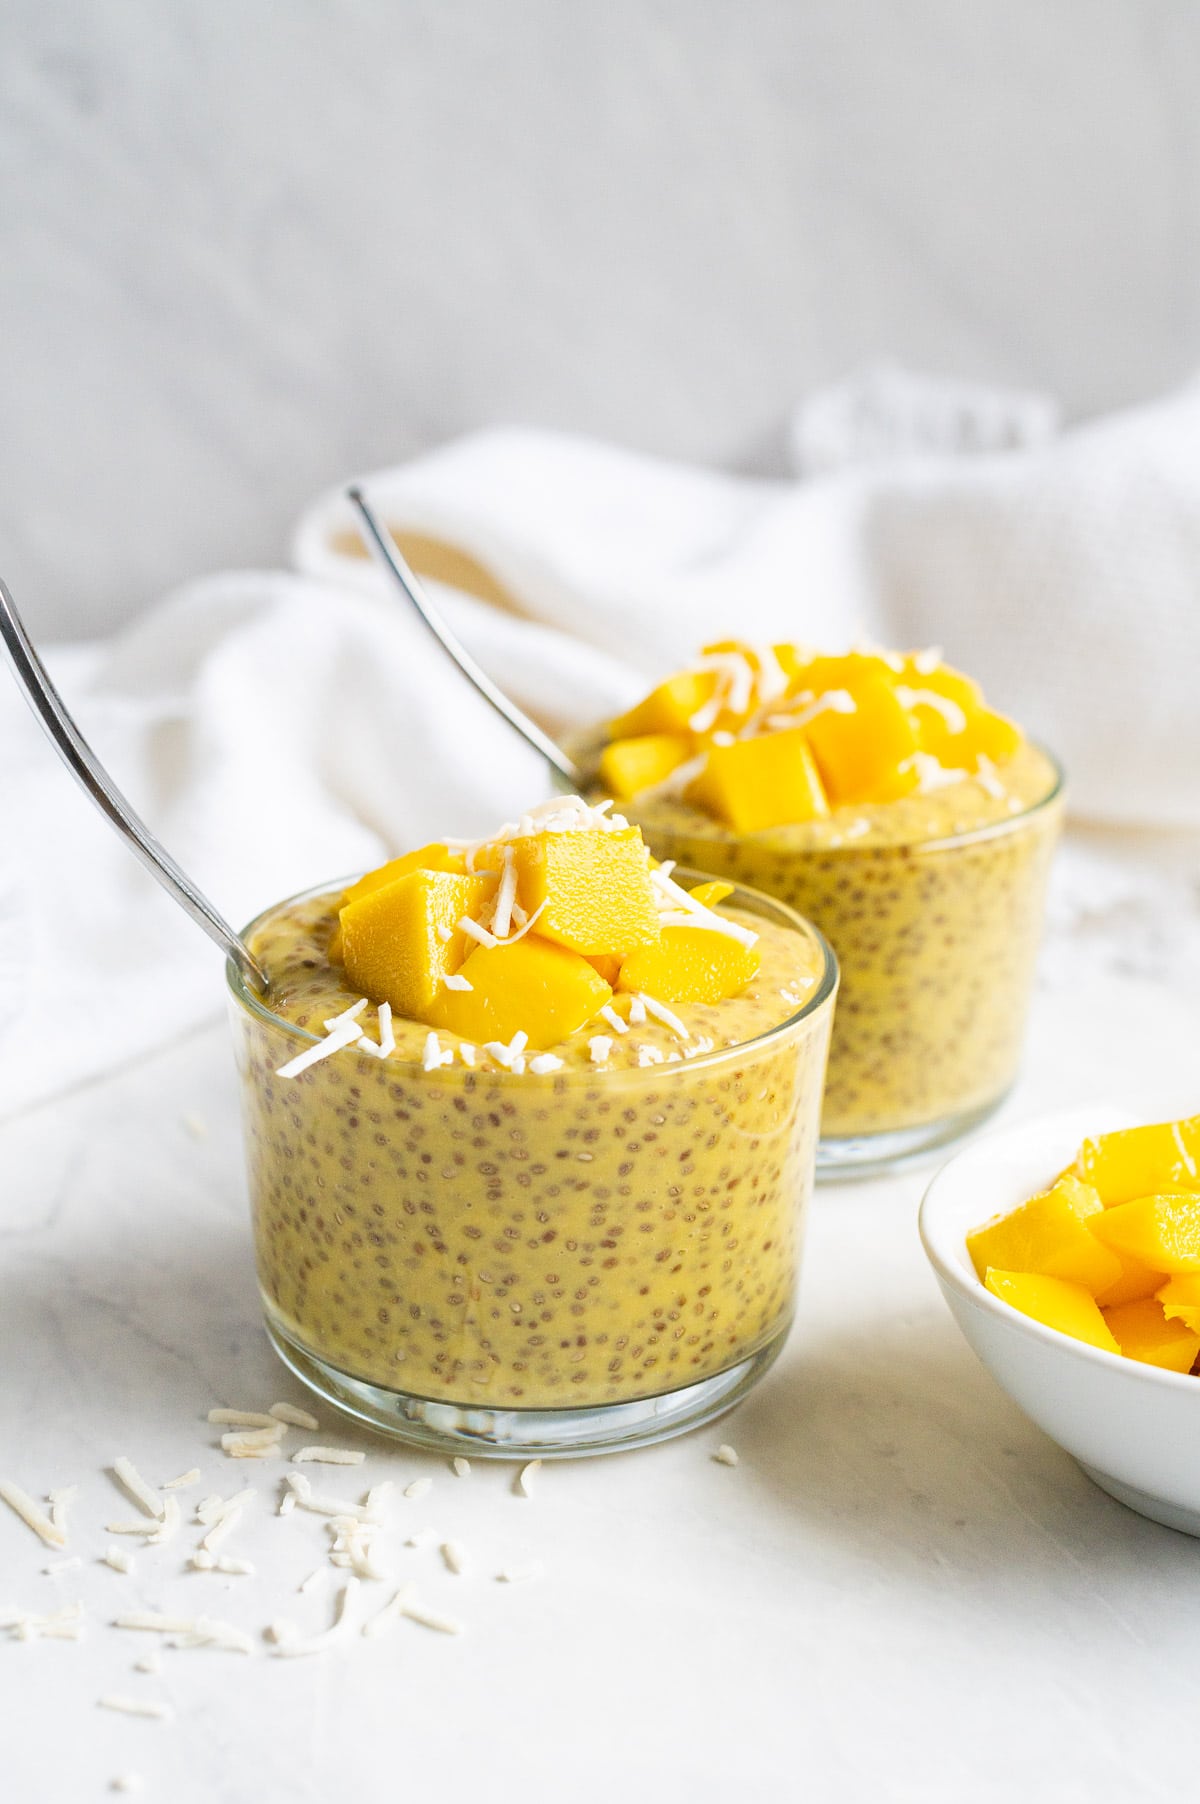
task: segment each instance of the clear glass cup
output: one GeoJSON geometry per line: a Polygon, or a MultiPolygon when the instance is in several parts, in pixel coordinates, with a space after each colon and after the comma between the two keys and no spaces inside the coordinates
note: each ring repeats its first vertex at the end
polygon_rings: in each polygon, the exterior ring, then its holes
{"type": "Polygon", "coordinates": [[[817,1164],[817,1178],[856,1177],[887,1169],[956,1140],[990,1114],[1004,1098],[1017,1073],[1043,926],[1048,873],[1063,815],[1063,779],[1059,766],[1045,753],[1049,775],[1046,793],[1014,815],[951,836],[893,844],[846,841],[839,845],[806,846],[796,828],[739,835],[691,809],[622,802],[620,811],[639,826],[657,858],[699,865],[728,880],[752,884],[788,903],[818,927],[834,948],[840,968],[840,989],[830,1051],[817,1164]]]}
{"type": "MultiPolygon", "coordinates": [[[[809,938],[821,972],[805,1005],[749,1042],[682,1062],[610,1071],[571,1067],[543,1076],[448,1067],[429,1071],[344,1050],[286,1081],[276,1071],[314,1036],[274,1014],[229,964],[226,976],[242,1098],[257,1265],[268,1333],[285,1363],[319,1396],[378,1428],[431,1448],[503,1457],[575,1455],[646,1444],[700,1425],[734,1404],[776,1359],[791,1323],[837,980],[836,960],[819,933],[780,902],[739,887],[730,904],[809,938]]],[[[272,908],[244,931],[250,944],[272,908]]]]}

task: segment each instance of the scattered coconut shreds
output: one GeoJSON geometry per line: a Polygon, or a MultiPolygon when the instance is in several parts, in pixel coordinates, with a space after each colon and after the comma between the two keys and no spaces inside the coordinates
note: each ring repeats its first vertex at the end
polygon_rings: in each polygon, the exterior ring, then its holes
{"type": "Polygon", "coordinates": [[[739,1456],[733,1447],[727,1444],[721,1444],[712,1456],[715,1462],[731,1467],[735,1467],[740,1464],[739,1456]]]}
{"type": "Polygon", "coordinates": [[[358,1580],[350,1576],[341,1587],[334,1601],[332,1621],[329,1628],[311,1637],[290,1637],[278,1643],[275,1650],[277,1656],[294,1657],[305,1656],[321,1652],[332,1643],[346,1635],[349,1629],[349,1606],[358,1587],[358,1580]]]}
{"type": "Polygon", "coordinates": [[[166,1637],[167,1645],[180,1649],[206,1648],[249,1654],[253,1651],[253,1641],[246,1632],[229,1623],[202,1615],[190,1618],[176,1617],[154,1612],[131,1612],[114,1619],[113,1626],[119,1629],[157,1633],[166,1637]]]}
{"type": "Polygon", "coordinates": [[[189,1488],[200,1480],[201,1474],[199,1467],[194,1467],[170,1480],[166,1481],[161,1488],[166,1491],[175,1491],[189,1488]]]}
{"type": "Polygon", "coordinates": [[[157,1531],[157,1526],[151,1519],[122,1522],[110,1522],[104,1525],[106,1534],[140,1536],[148,1541],[157,1531]]]}
{"type": "Polygon", "coordinates": [[[405,1544],[409,1548],[422,1549],[434,1543],[437,1539],[436,1533],[430,1527],[416,1530],[413,1535],[407,1538],[405,1544]]]}
{"type": "Polygon", "coordinates": [[[207,1417],[208,1424],[251,1429],[264,1429],[276,1432],[280,1419],[273,1414],[220,1407],[209,1410],[207,1417]]]}
{"type": "Polygon", "coordinates": [[[67,1515],[71,1504],[78,1494],[78,1486],[68,1486],[49,1491],[48,1498],[52,1525],[66,1537],[67,1527],[67,1515]]]}
{"type": "Polygon", "coordinates": [[[356,1019],[350,1019],[328,1034],[325,1039],[308,1047],[276,1071],[276,1075],[288,1079],[298,1076],[311,1066],[354,1044],[360,1035],[356,1019]]]}
{"type": "Polygon", "coordinates": [[[268,1412],[269,1417],[286,1424],[312,1432],[319,1432],[320,1424],[316,1417],[306,1410],[288,1402],[273,1403],[268,1412]]]}
{"type": "Polygon", "coordinates": [[[55,1526],[51,1518],[21,1487],[10,1481],[0,1481],[0,1497],[41,1540],[45,1545],[59,1550],[66,1545],[66,1536],[62,1529],[55,1526]]]}
{"type": "Polygon", "coordinates": [[[402,1615],[403,1607],[411,1594],[412,1587],[404,1586],[397,1590],[389,1602],[373,1615],[364,1621],[361,1632],[365,1638],[379,1638],[391,1632],[402,1615]]]}
{"type": "Polygon", "coordinates": [[[123,1794],[132,1794],[141,1792],[144,1788],[144,1781],[138,1773],[130,1772],[116,1775],[111,1781],[109,1789],[114,1793],[123,1794]]]}
{"type": "Polygon", "coordinates": [[[606,1021],[614,1030],[617,1035],[625,1035],[628,1030],[628,1024],[611,1004],[607,1004],[598,1011],[599,1017],[606,1021]]]}
{"type": "Polygon", "coordinates": [[[277,1647],[281,1647],[297,1638],[298,1632],[296,1625],[289,1619],[277,1619],[269,1624],[264,1631],[264,1638],[277,1647]]]}
{"type": "Polygon", "coordinates": [[[241,1520],[243,1512],[242,1507],[238,1505],[227,1509],[220,1515],[202,1538],[201,1546],[204,1551],[214,1555],[219,1546],[233,1531],[241,1520]]]}
{"type": "Polygon", "coordinates": [[[400,1613],[403,1617],[429,1629],[451,1635],[462,1634],[462,1625],[455,1619],[432,1611],[414,1601],[409,1597],[405,1597],[400,1605],[400,1613]]]}
{"type": "Polygon", "coordinates": [[[643,993],[638,993],[633,1000],[642,1004],[643,1010],[668,1027],[681,1039],[686,1041],[691,1039],[690,1032],[681,1019],[666,1005],[643,993]]]}
{"type": "Polygon", "coordinates": [[[515,1584],[531,1581],[541,1576],[543,1569],[540,1564],[535,1562],[525,1566],[505,1568],[496,1574],[497,1581],[502,1583],[515,1584]]]}
{"type": "Polygon", "coordinates": [[[339,1031],[347,1024],[357,1022],[358,1018],[368,1007],[368,999],[364,997],[335,1017],[325,1020],[323,1024],[327,1032],[339,1031]]]}
{"type": "Polygon", "coordinates": [[[292,1464],[313,1463],[346,1466],[356,1466],[364,1463],[366,1455],[362,1450],[343,1449],[321,1445],[310,1445],[297,1450],[292,1456],[292,1464]]]}
{"type": "Polygon", "coordinates": [[[43,1569],[44,1575],[54,1577],[61,1576],[70,1571],[83,1568],[83,1560],[78,1556],[70,1556],[62,1559],[49,1562],[43,1569]]]}
{"type": "Polygon", "coordinates": [[[134,1670],[142,1674],[155,1675],[161,1670],[161,1664],[157,1656],[152,1654],[134,1662],[134,1670]]]}
{"type": "Polygon", "coordinates": [[[290,1515],[296,1506],[297,1500],[295,1493],[289,1491],[280,1498],[277,1513],[280,1517],[290,1515]]]}
{"type": "Polygon", "coordinates": [[[97,1700],[98,1707],[126,1715],[161,1720],[171,1720],[172,1712],[168,1705],[150,1700],[133,1699],[115,1694],[105,1694],[97,1700]]]}
{"type": "Polygon", "coordinates": [[[133,1570],[133,1558],[126,1550],[118,1547],[109,1547],[103,1556],[103,1562],[113,1570],[124,1575],[130,1575],[133,1570]]]}
{"type": "Polygon", "coordinates": [[[470,1461],[462,1456],[455,1456],[451,1462],[452,1469],[456,1476],[463,1478],[469,1477],[471,1470],[470,1461]]]}
{"type": "Polygon", "coordinates": [[[363,1507],[365,1511],[377,1514],[389,1499],[394,1489],[394,1481],[386,1480],[368,1489],[363,1500],[363,1507]]]}
{"type": "Polygon", "coordinates": [[[12,1639],[23,1641],[40,1639],[81,1640],[83,1635],[84,1613],[82,1602],[78,1601],[50,1613],[32,1612],[13,1607],[0,1608],[0,1630],[7,1630],[12,1639]]]}
{"type": "Polygon", "coordinates": [[[166,1506],[158,1493],[140,1474],[129,1459],[123,1456],[113,1460],[112,1471],[121,1485],[147,1516],[159,1520],[163,1518],[166,1506]]]}
{"type": "Polygon", "coordinates": [[[607,1062],[611,1052],[613,1041],[609,1036],[598,1035],[590,1038],[589,1043],[589,1051],[590,1059],[593,1064],[602,1064],[607,1062]]]}
{"type": "Polygon", "coordinates": [[[529,1070],[536,1075],[547,1075],[562,1068],[564,1064],[563,1059],[552,1053],[546,1052],[537,1055],[529,1060],[529,1070]]]}
{"type": "Polygon", "coordinates": [[[517,1494],[525,1498],[531,1498],[534,1494],[534,1483],[543,1463],[540,1459],[536,1459],[523,1466],[517,1476],[515,1489],[517,1494]]]}
{"type": "Polygon", "coordinates": [[[463,1064],[469,1068],[474,1068],[476,1060],[476,1047],[471,1042],[462,1042],[457,1049],[463,1064]]]}
{"type": "Polygon", "coordinates": [[[415,1500],[427,1494],[432,1486],[432,1480],[427,1476],[422,1476],[411,1482],[404,1490],[403,1494],[406,1499],[415,1500]]]}
{"type": "Polygon", "coordinates": [[[169,1496],[165,1502],[164,1514],[161,1524],[146,1539],[147,1546],[163,1545],[170,1541],[178,1531],[181,1524],[182,1518],[179,1502],[175,1496],[169,1496]]]}
{"type": "Polygon", "coordinates": [[[196,1506],[195,1515],[196,1521],[207,1528],[211,1528],[236,1510],[240,1513],[241,1508],[258,1494],[254,1487],[247,1487],[224,1499],[216,1494],[206,1497],[196,1506]]]}
{"type": "Polygon", "coordinates": [[[253,1576],[256,1570],[252,1562],[245,1559],[228,1556],[222,1556],[215,1561],[215,1570],[219,1573],[236,1576],[253,1576]]]}
{"type": "Polygon", "coordinates": [[[631,1026],[644,1025],[646,1021],[646,1005],[641,995],[635,994],[631,997],[629,1008],[629,1022],[631,1026]]]}
{"type": "Polygon", "coordinates": [[[299,1508],[313,1513],[334,1518],[355,1518],[369,1520],[373,1518],[374,1512],[368,1502],[360,1505],[347,1500],[315,1493],[308,1478],[302,1473],[290,1472],[285,1477],[299,1508]]]}
{"type": "Polygon", "coordinates": [[[188,1564],[192,1570],[207,1572],[214,1570],[216,1565],[216,1556],[210,1551],[202,1547],[191,1554],[188,1564]]]}
{"type": "Polygon", "coordinates": [[[235,1430],[221,1435],[221,1447],[230,1458],[267,1458],[281,1452],[283,1441],[288,1431],[287,1425],[277,1420],[269,1420],[269,1426],[243,1430],[235,1430]]]}
{"type": "Polygon", "coordinates": [[[436,1033],[431,1031],[427,1035],[424,1045],[422,1057],[423,1069],[428,1072],[453,1063],[454,1055],[452,1048],[444,1052],[436,1033]]]}
{"type": "Polygon", "coordinates": [[[306,1595],[328,1583],[330,1572],[327,1565],[313,1569],[296,1589],[302,1595],[306,1595]]]}
{"type": "Polygon", "coordinates": [[[465,1552],[459,1543],[447,1541],[441,1544],[440,1550],[444,1564],[450,1573],[461,1576],[465,1573],[467,1564],[465,1552]]]}

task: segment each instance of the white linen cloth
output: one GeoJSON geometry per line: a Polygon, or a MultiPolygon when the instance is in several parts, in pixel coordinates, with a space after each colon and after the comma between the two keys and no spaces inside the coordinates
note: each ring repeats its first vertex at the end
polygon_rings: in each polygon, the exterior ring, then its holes
{"type": "MultiPolygon", "coordinates": [[[[861,635],[902,646],[942,643],[950,659],[982,677],[993,699],[1064,754],[1077,812],[1098,821],[1200,827],[1200,712],[1192,696],[1200,662],[1200,389],[1001,454],[896,456],[801,482],[746,480],[678,466],[548,432],[496,429],[365,482],[392,524],[446,540],[477,558],[515,598],[523,618],[438,588],[455,626],[498,680],[556,730],[607,714],[712,636],[789,636],[835,647],[861,635]]],[[[287,893],[365,866],[440,831],[481,831],[548,791],[546,769],[478,699],[372,567],[337,547],[350,513],[339,494],[318,502],[299,524],[293,572],[234,572],[188,586],[108,643],[65,649],[49,661],[82,727],[147,821],[235,925],[287,893]]],[[[6,829],[0,854],[0,1113],[32,1103],[192,1027],[220,1007],[220,958],[135,863],[59,767],[13,685],[0,685],[6,829]]],[[[36,637],[36,597],[19,597],[36,637]]]]}

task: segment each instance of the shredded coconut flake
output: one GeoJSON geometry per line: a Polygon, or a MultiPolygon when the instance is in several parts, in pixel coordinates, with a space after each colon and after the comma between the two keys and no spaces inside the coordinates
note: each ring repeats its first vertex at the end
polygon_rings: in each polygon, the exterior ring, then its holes
{"type": "Polygon", "coordinates": [[[405,1596],[400,1605],[400,1614],[407,1619],[432,1630],[456,1636],[462,1632],[462,1626],[456,1619],[434,1612],[405,1596]]]}
{"type": "Polygon", "coordinates": [[[422,1060],[423,1069],[428,1072],[453,1063],[453,1049],[443,1051],[437,1033],[430,1031],[427,1036],[424,1045],[422,1060]]]}
{"type": "Polygon", "coordinates": [[[404,1490],[404,1497],[413,1501],[427,1494],[432,1486],[432,1480],[426,1476],[422,1476],[411,1482],[404,1490]]]}
{"type": "Polygon", "coordinates": [[[527,1582],[541,1576],[543,1569],[539,1563],[535,1562],[525,1566],[504,1568],[495,1575],[498,1582],[511,1584],[527,1582]]]}
{"type": "Polygon", "coordinates": [[[714,1461],[730,1467],[735,1467],[740,1464],[740,1459],[733,1447],[727,1444],[720,1444],[713,1456],[714,1461]]]}
{"type": "Polygon", "coordinates": [[[474,986],[464,977],[460,974],[443,974],[442,981],[445,987],[450,991],[473,993],[474,986]]]}
{"type": "Polygon", "coordinates": [[[170,1480],[166,1481],[162,1487],[165,1491],[175,1491],[189,1488],[199,1481],[201,1474],[199,1467],[194,1467],[170,1480]]]}
{"type": "Polygon", "coordinates": [[[451,1461],[452,1469],[456,1476],[463,1478],[470,1476],[471,1468],[469,1460],[462,1456],[455,1456],[451,1461]]]}
{"type": "Polygon", "coordinates": [[[21,1487],[10,1481],[0,1481],[0,1497],[45,1544],[53,1548],[62,1548],[66,1543],[65,1534],[26,1492],[21,1487]]]}
{"type": "Polygon", "coordinates": [[[535,1459],[522,1467],[517,1477],[516,1484],[517,1494],[525,1498],[531,1498],[534,1494],[534,1483],[543,1463],[540,1459],[535,1459]]]}
{"type": "Polygon", "coordinates": [[[466,1555],[460,1544],[453,1541],[447,1541],[441,1544],[440,1551],[445,1565],[449,1572],[455,1575],[464,1575],[466,1568],[466,1555]]]}
{"type": "Polygon", "coordinates": [[[161,1520],[166,1507],[158,1493],[140,1474],[129,1459],[122,1456],[114,1460],[112,1469],[115,1476],[128,1494],[148,1516],[161,1520]]]}
{"type": "Polygon", "coordinates": [[[610,1057],[613,1041],[610,1036],[598,1035],[589,1038],[589,1053],[590,1061],[594,1064],[602,1064],[607,1062],[610,1057]]]}
{"type": "Polygon", "coordinates": [[[548,1052],[536,1055],[529,1060],[529,1070],[537,1075],[547,1075],[562,1068],[564,1064],[563,1058],[548,1052]]]}
{"type": "Polygon", "coordinates": [[[366,1455],[364,1451],[337,1448],[323,1445],[311,1445],[298,1449],[292,1456],[292,1464],[318,1463],[322,1464],[348,1466],[356,1466],[364,1463],[366,1455]]]}
{"type": "Polygon", "coordinates": [[[270,1414],[252,1411],[246,1411],[230,1408],[219,1407],[209,1410],[207,1418],[209,1424],[229,1427],[262,1429],[277,1432],[279,1420],[270,1414]]]}
{"type": "Polygon", "coordinates": [[[354,1044],[360,1036],[356,1019],[346,1021],[327,1035],[325,1039],[307,1048],[276,1070],[276,1075],[288,1079],[298,1076],[313,1065],[354,1044]]]}
{"type": "Polygon", "coordinates": [[[172,1713],[169,1705],[151,1700],[133,1699],[115,1694],[105,1694],[97,1700],[98,1707],[125,1715],[160,1720],[171,1720],[172,1713]]]}
{"type": "Polygon", "coordinates": [[[130,1575],[133,1570],[133,1559],[127,1550],[114,1546],[107,1549],[103,1556],[103,1562],[113,1570],[124,1575],[130,1575]]]}
{"type": "Polygon", "coordinates": [[[598,1012],[599,1017],[603,1019],[608,1025],[612,1026],[616,1034],[623,1035],[628,1032],[628,1025],[624,1019],[611,1004],[606,1004],[598,1012]]]}
{"type": "Polygon", "coordinates": [[[288,1402],[278,1402],[271,1405],[268,1415],[278,1421],[311,1432],[319,1431],[320,1424],[316,1417],[306,1410],[288,1402]]]}
{"type": "Polygon", "coordinates": [[[646,1006],[640,995],[634,994],[631,998],[629,1012],[629,1022],[630,1026],[644,1025],[646,1020],[646,1006]]]}
{"type": "Polygon", "coordinates": [[[291,1657],[301,1657],[318,1653],[346,1634],[349,1628],[349,1606],[358,1588],[358,1580],[350,1576],[340,1588],[334,1601],[332,1622],[326,1630],[313,1636],[304,1638],[290,1636],[277,1642],[275,1651],[278,1656],[291,1657]]]}

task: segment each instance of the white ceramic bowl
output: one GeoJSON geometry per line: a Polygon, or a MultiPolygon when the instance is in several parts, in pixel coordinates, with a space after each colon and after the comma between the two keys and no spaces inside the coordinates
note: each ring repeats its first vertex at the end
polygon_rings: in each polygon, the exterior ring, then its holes
{"type": "Polygon", "coordinates": [[[1200,1378],[1169,1372],[1091,1347],[1034,1321],[991,1295],[977,1277],[965,1245],[966,1234],[993,1215],[1012,1208],[1045,1187],[1074,1156],[1083,1138],[1153,1118],[1110,1107],[1074,1110],[983,1137],[948,1162],[931,1183],[919,1212],[922,1243],[957,1323],[980,1361],[1030,1419],[1069,1453],[1099,1486],[1132,1509],[1172,1528],[1200,1537],[1200,1378]]]}

